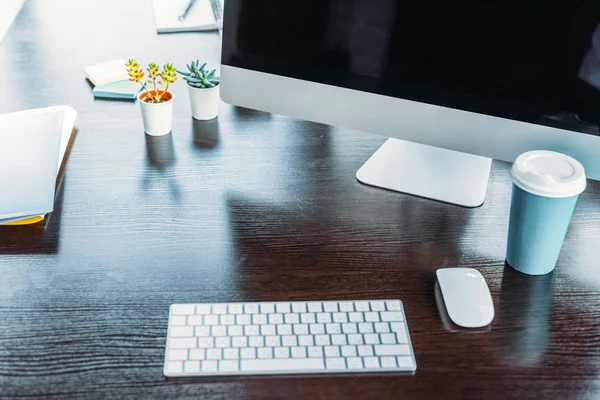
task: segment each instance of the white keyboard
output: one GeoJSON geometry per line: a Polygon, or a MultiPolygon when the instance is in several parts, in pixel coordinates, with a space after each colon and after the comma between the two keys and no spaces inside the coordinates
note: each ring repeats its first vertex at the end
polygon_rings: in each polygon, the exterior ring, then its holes
{"type": "Polygon", "coordinates": [[[416,365],[402,304],[399,300],[375,300],[371,301],[282,302],[270,303],[173,304],[170,308],[169,322],[164,365],[164,375],[168,377],[195,376],[278,374],[350,373],[395,371],[416,371],[416,365]]]}

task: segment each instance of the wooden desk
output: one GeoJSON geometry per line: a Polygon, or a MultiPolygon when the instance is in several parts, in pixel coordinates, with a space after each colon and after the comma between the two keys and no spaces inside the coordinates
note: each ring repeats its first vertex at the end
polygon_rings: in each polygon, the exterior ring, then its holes
{"type": "Polygon", "coordinates": [[[79,110],[76,136],[57,198],[56,209],[44,226],[0,228],[0,398],[46,397],[53,398],[253,398],[552,399],[592,399],[600,397],[600,184],[592,182],[579,201],[562,255],[553,276],[527,277],[504,267],[510,184],[507,164],[495,162],[485,205],[477,209],[466,209],[364,186],[356,182],[354,172],[384,142],[384,138],[222,105],[216,122],[192,122],[184,82],[177,82],[173,136],[164,138],[145,138],[137,103],[94,100],[83,74],[83,66],[119,57],[182,65],[194,57],[217,64],[219,36],[213,33],[156,36],[149,1],[116,1],[29,0],[0,48],[0,112],[65,103],[79,110]],[[389,375],[165,380],[162,371],[168,307],[173,302],[399,298],[404,302],[419,369],[414,376],[389,375]],[[459,266],[478,268],[490,284],[497,315],[490,329],[476,332],[453,331],[442,323],[433,295],[436,268],[459,266]]]}

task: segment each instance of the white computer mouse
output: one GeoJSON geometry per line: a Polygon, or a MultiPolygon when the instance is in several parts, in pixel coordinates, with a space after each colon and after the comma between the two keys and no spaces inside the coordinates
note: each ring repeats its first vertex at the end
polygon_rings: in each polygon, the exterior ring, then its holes
{"type": "Polygon", "coordinates": [[[436,270],[437,279],[448,314],[452,321],[457,325],[467,328],[479,328],[490,324],[494,317],[494,307],[491,295],[487,284],[484,278],[479,271],[469,268],[445,268],[436,270]]]}

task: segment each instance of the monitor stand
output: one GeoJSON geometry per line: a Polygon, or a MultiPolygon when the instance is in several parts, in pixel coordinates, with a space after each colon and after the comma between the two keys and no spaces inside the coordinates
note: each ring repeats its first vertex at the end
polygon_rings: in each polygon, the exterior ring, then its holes
{"type": "Polygon", "coordinates": [[[482,205],[484,201],[488,183],[492,160],[488,158],[450,150],[389,138],[357,172],[356,176],[359,181],[365,184],[467,207],[477,207],[482,205]]]}

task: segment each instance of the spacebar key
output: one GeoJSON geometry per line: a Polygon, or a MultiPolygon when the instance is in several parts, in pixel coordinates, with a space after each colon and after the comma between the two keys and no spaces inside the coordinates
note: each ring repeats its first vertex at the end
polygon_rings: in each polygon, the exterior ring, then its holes
{"type": "Polygon", "coordinates": [[[261,359],[241,360],[241,370],[249,372],[272,371],[275,373],[283,371],[304,371],[308,370],[312,371],[325,370],[323,359],[319,358],[313,358],[301,359],[295,358],[293,359],[261,359]]]}

